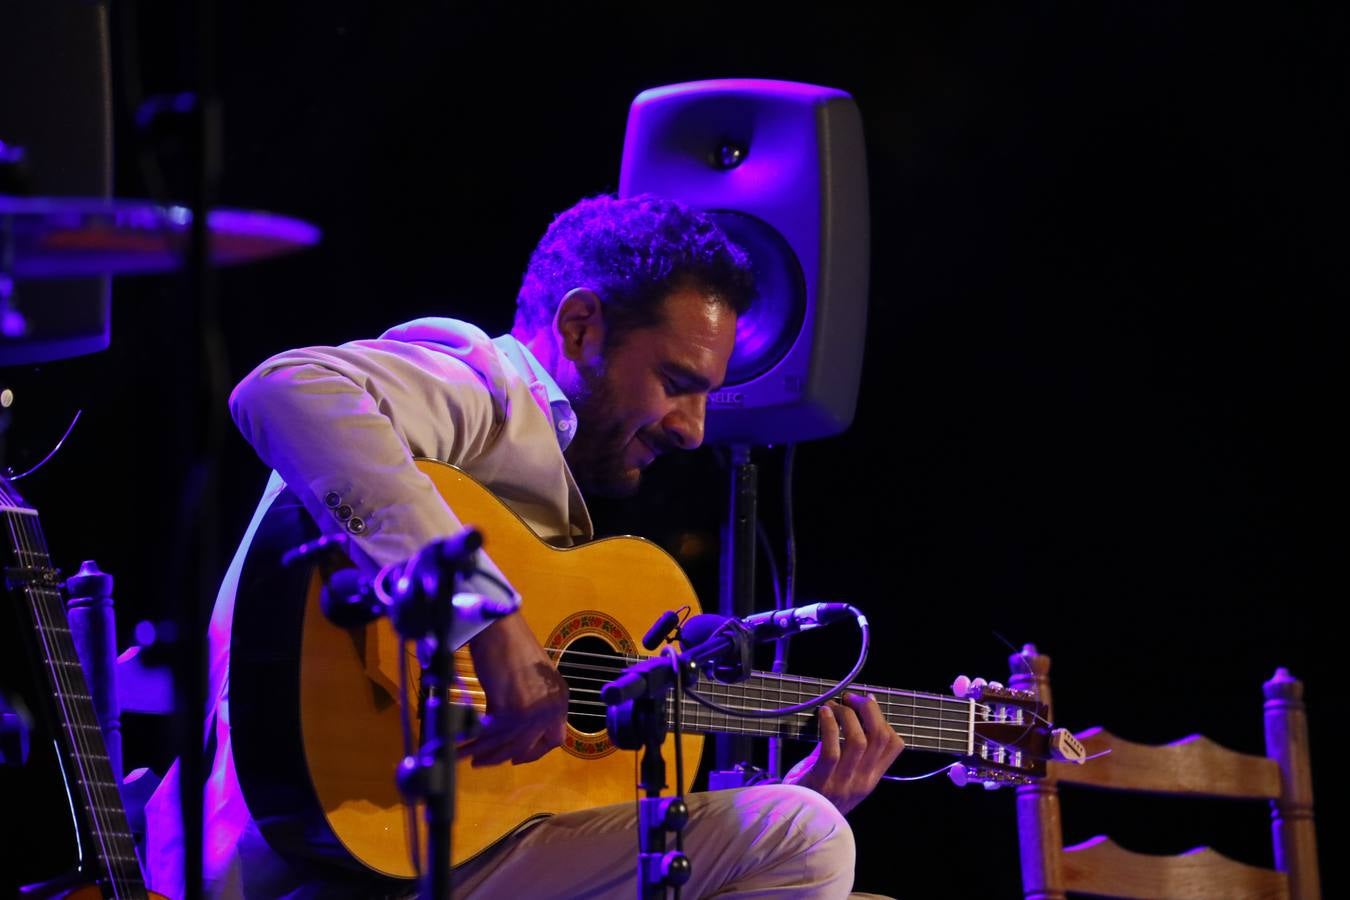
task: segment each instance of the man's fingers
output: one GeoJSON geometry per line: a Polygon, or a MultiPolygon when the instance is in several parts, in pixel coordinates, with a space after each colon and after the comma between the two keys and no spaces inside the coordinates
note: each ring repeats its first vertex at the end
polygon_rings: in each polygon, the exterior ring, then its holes
{"type": "Polygon", "coordinates": [[[493,765],[511,758],[512,753],[509,745],[496,743],[489,745],[480,745],[461,751],[461,755],[471,759],[471,764],[474,768],[493,765]]]}
{"type": "Polygon", "coordinates": [[[839,737],[840,731],[838,723],[833,710],[828,706],[823,706],[819,708],[818,717],[820,736],[819,753],[816,768],[823,777],[832,772],[841,755],[839,737]]]}
{"type": "Polygon", "coordinates": [[[517,732],[493,741],[479,741],[476,745],[459,748],[460,755],[471,757],[473,767],[490,766],[508,761],[517,762],[529,762],[540,757],[554,746],[544,737],[535,732],[527,735],[517,732]]]}
{"type": "Polygon", "coordinates": [[[885,719],[875,698],[850,694],[845,697],[846,701],[859,717],[868,742],[869,758],[873,759],[882,771],[890,766],[898,756],[904,745],[903,741],[885,719]]]}
{"type": "Polygon", "coordinates": [[[840,720],[844,742],[843,753],[845,757],[851,764],[860,759],[867,749],[868,741],[858,717],[850,707],[839,705],[834,708],[840,720]]]}
{"type": "MultiPolygon", "coordinates": [[[[498,759],[499,751],[514,744],[521,734],[520,723],[509,724],[488,714],[482,717],[480,729],[477,736],[459,745],[456,752],[460,755],[473,758],[476,765],[487,765],[498,759]]],[[[509,753],[502,758],[509,758],[509,753]]]]}
{"type": "Polygon", "coordinates": [[[846,694],[844,699],[848,706],[856,713],[860,720],[865,734],[870,737],[890,728],[881,712],[879,705],[873,697],[854,694],[846,694]]]}

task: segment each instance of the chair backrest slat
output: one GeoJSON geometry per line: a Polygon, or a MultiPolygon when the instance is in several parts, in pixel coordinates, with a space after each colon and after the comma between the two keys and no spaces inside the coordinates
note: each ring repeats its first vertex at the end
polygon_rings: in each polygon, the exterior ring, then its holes
{"type": "Polygon", "coordinates": [[[1279,767],[1275,761],[1267,757],[1232,751],[1198,734],[1167,745],[1146,745],[1125,740],[1101,728],[1094,728],[1077,735],[1091,756],[1110,751],[1108,755],[1083,765],[1052,764],[1049,771],[1058,781],[1106,789],[1192,796],[1271,800],[1279,797],[1281,789],[1279,767]]]}
{"type": "MultiPolygon", "coordinates": [[[[1046,780],[1017,788],[1017,813],[1024,898],[1028,900],[1063,900],[1069,892],[1124,898],[1168,898],[1174,900],[1240,897],[1300,900],[1320,900],[1306,716],[1300,683],[1281,668],[1265,686],[1266,756],[1233,752],[1198,734],[1164,746],[1137,744],[1098,728],[1076,735],[1085,746],[1089,761],[1082,766],[1051,761],[1046,780]],[[1061,783],[1128,792],[1268,801],[1271,805],[1276,869],[1268,869],[1232,860],[1206,847],[1170,857],[1135,853],[1104,836],[1064,849],[1059,791],[1061,783]]],[[[1048,708],[1050,693],[1050,659],[1030,645],[1010,658],[1013,671],[1010,687],[1038,691],[1048,708]]],[[[1051,707],[1045,715],[1054,721],[1056,711],[1051,707]]]]}
{"type": "Polygon", "coordinates": [[[1108,837],[1101,836],[1067,849],[1063,865],[1065,889],[1099,896],[1161,900],[1180,897],[1211,898],[1218,900],[1239,897],[1249,900],[1289,900],[1288,882],[1283,873],[1235,861],[1209,848],[1200,848],[1176,856],[1156,856],[1136,853],[1121,847],[1108,837]]]}

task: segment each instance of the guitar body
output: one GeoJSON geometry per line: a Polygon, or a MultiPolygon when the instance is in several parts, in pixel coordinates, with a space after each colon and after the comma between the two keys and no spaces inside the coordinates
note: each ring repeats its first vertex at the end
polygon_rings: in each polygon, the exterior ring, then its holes
{"type": "MultiPolygon", "coordinates": [[[[354,631],[329,624],[319,608],[323,576],[319,566],[279,567],[282,553],[319,534],[300,503],[287,492],[275,502],[256,534],[240,578],[231,643],[230,704],[235,767],[249,808],[273,848],[385,877],[412,878],[411,843],[407,810],[393,777],[403,753],[398,682],[398,653],[406,652],[411,678],[410,697],[418,696],[417,660],[410,646],[405,650],[386,619],[354,631]]],[[[690,582],[673,559],[656,545],[638,538],[611,538],[564,550],[547,545],[483,486],[456,468],[423,460],[419,464],[461,520],[482,530],[486,550],[525,600],[520,613],[549,650],[638,656],[641,636],[665,610],[699,606],[690,582]]],[[[532,817],[634,800],[634,758],[609,743],[598,689],[625,663],[614,659],[589,682],[570,680],[573,701],[564,745],[531,764],[472,768],[465,761],[458,764],[452,859],[457,865],[482,851],[532,817]]],[[[470,699],[483,700],[466,650],[458,651],[455,663],[470,699]]],[[[691,781],[705,738],[683,736],[687,778],[691,781]]],[[[666,738],[666,757],[672,773],[674,737],[666,738]]]]}

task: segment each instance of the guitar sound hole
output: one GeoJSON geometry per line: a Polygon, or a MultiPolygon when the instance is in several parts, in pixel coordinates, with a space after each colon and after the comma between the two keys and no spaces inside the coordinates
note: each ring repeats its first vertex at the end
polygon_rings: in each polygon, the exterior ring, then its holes
{"type": "Polygon", "coordinates": [[[606,726],[604,705],[599,696],[604,684],[619,676],[628,664],[611,645],[599,637],[584,636],[567,645],[559,662],[558,669],[569,686],[569,701],[568,724],[578,731],[587,734],[603,732],[606,726]]]}

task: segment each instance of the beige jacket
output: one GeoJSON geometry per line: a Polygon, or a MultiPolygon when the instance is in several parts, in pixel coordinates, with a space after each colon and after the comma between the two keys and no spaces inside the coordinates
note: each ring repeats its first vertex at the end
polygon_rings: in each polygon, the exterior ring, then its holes
{"type": "MultiPolygon", "coordinates": [[[[568,400],[528,349],[507,335],[493,340],[473,325],[448,319],[421,319],[387,331],[380,339],[281,352],[259,366],[237,386],[230,399],[231,412],[242,434],[274,473],[220,589],[211,622],[208,739],[214,731],[216,750],[204,800],[207,829],[204,869],[211,893],[235,894],[245,865],[253,876],[277,863],[260,843],[235,776],[229,729],[229,649],[236,588],[251,539],[271,503],[289,486],[324,531],[350,534],[349,551],[358,564],[371,568],[406,559],[430,541],[459,532],[460,522],[412,461],[421,456],[457,465],[490,488],[543,538],[561,543],[590,539],[593,530],[587,510],[562,454],[577,425],[568,400]]],[[[176,764],[147,806],[147,852],[153,889],[174,898],[182,895],[182,849],[176,764]]],[[[469,587],[500,594],[487,579],[469,587]]]]}

